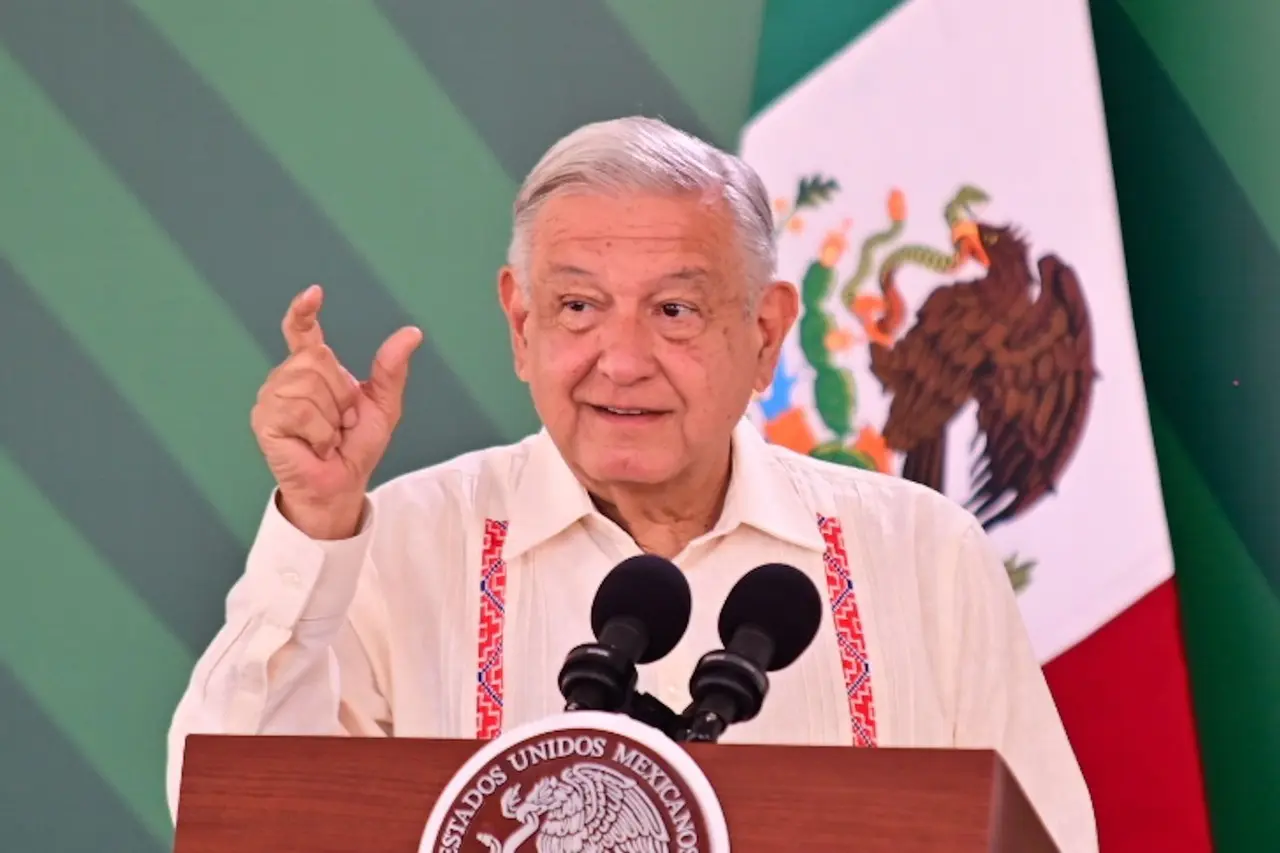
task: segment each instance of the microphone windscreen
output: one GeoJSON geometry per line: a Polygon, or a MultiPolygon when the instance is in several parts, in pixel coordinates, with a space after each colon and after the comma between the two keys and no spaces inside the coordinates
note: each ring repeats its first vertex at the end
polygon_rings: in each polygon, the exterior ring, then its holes
{"type": "Polygon", "coordinates": [[[750,625],[771,637],[776,647],[767,670],[774,671],[787,667],[799,657],[814,639],[821,620],[822,601],[818,590],[808,576],[793,566],[777,563],[760,565],[742,577],[731,590],[721,610],[718,627],[721,640],[727,648],[738,629],[750,625]]]}
{"type": "Polygon", "coordinates": [[[691,613],[691,591],[685,576],[672,562],[654,555],[639,555],[623,561],[607,574],[598,589],[591,609],[591,627],[598,639],[609,620],[627,616],[644,625],[649,635],[649,643],[637,662],[642,664],[658,660],[670,653],[687,629],[691,613]]]}

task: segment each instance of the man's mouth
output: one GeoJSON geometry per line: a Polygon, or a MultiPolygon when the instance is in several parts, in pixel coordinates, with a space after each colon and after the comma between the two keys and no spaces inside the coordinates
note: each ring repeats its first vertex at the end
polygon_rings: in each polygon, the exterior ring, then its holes
{"type": "Polygon", "coordinates": [[[606,406],[593,406],[591,407],[600,413],[616,417],[632,417],[637,418],[649,416],[651,417],[663,414],[662,412],[655,410],[639,408],[629,408],[606,406]]]}

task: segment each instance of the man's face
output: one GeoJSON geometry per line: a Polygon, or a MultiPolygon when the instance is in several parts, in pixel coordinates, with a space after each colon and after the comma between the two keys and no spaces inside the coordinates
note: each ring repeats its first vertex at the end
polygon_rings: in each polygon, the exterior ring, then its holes
{"type": "Polygon", "coordinates": [[[764,390],[771,381],[780,345],[798,312],[796,290],[785,283],[770,283],[752,311],[745,270],[728,207],[723,201],[694,196],[598,195],[555,196],[544,205],[532,228],[529,262],[531,280],[528,300],[521,292],[516,270],[504,269],[500,278],[501,299],[511,327],[517,374],[530,385],[534,407],[570,466],[593,487],[660,485],[723,460],[732,429],[743,415],[753,390],[764,390]]]}

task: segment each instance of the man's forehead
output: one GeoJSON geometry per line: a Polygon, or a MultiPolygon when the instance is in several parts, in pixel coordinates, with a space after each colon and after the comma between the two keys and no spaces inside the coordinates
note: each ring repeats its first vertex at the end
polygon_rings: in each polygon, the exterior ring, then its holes
{"type": "Polygon", "coordinates": [[[695,299],[730,299],[734,296],[724,284],[732,278],[716,272],[713,267],[690,264],[664,264],[636,263],[632,258],[618,259],[601,258],[598,262],[588,262],[584,265],[562,262],[553,262],[540,267],[535,266],[534,286],[549,296],[572,290],[598,291],[620,296],[627,294],[641,298],[652,297],[662,294],[682,294],[695,299]]]}
{"type": "Polygon", "coordinates": [[[608,194],[571,193],[549,199],[534,219],[532,230],[534,241],[549,250],[563,245],[588,244],[599,251],[599,244],[628,245],[640,250],[681,250],[715,255],[732,240],[734,232],[732,219],[725,205],[694,195],[608,194]]]}
{"type": "Polygon", "coordinates": [[[632,264],[659,268],[662,275],[683,280],[716,277],[722,267],[734,262],[736,239],[731,219],[719,207],[690,196],[649,196],[569,195],[550,199],[532,224],[532,246],[535,263],[546,270],[578,275],[599,273],[602,265],[621,258],[632,264]]]}

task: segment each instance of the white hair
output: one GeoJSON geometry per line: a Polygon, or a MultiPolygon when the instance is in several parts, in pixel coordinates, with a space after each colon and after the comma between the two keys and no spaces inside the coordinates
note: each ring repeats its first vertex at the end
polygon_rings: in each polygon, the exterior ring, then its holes
{"type": "Polygon", "coordinates": [[[752,302],[774,275],[776,264],[772,212],[763,182],[747,163],[658,119],[635,116],[588,124],[566,135],[548,150],[526,177],[513,204],[513,229],[507,257],[526,292],[529,286],[529,241],[533,223],[542,205],[551,197],[564,192],[589,192],[716,193],[726,202],[734,220],[740,248],[744,255],[749,297],[752,302]]]}

